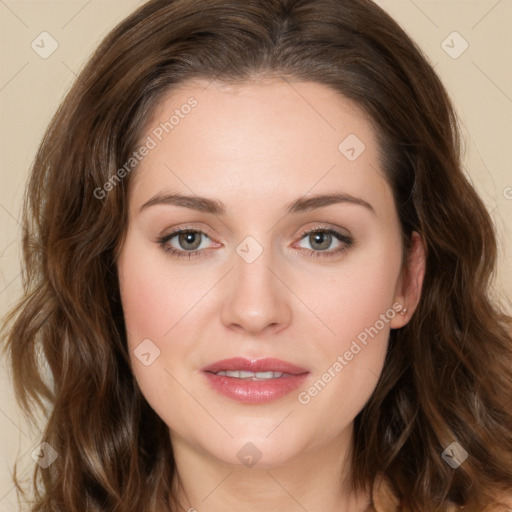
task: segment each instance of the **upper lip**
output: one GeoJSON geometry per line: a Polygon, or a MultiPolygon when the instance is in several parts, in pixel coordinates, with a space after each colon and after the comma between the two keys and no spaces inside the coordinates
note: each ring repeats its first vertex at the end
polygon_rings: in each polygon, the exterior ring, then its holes
{"type": "Polygon", "coordinates": [[[231,358],[220,360],[203,368],[202,371],[208,372],[229,371],[240,371],[263,372],[268,371],[279,372],[296,375],[297,375],[309,372],[305,369],[288,362],[273,358],[264,358],[256,360],[253,360],[241,357],[234,357],[236,358],[231,358]]]}

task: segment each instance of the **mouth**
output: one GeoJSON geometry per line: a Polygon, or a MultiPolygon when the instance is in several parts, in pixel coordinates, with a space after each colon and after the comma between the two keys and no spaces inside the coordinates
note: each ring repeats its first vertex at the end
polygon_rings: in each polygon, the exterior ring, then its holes
{"type": "Polygon", "coordinates": [[[214,372],[215,375],[221,376],[225,376],[233,378],[242,379],[248,379],[254,381],[264,381],[266,380],[284,377],[292,377],[295,375],[287,373],[270,371],[258,372],[244,371],[228,370],[222,371],[214,372]]]}
{"type": "Polygon", "coordinates": [[[203,373],[212,389],[219,394],[236,401],[248,404],[260,404],[280,399],[299,387],[310,373],[307,369],[300,367],[288,362],[277,359],[269,358],[254,360],[239,357],[219,361],[202,369],[203,373]]]}

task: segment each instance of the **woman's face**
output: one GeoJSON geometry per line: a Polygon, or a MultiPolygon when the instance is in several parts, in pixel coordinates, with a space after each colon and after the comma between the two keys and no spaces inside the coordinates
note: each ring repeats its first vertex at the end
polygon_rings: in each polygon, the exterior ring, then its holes
{"type": "Polygon", "coordinates": [[[380,167],[376,137],[363,112],[329,88],[316,83],[273,80],[263,84],[250,84],[234,89],[207,82],[189,82],[161,103],[145,132],[136,157],[140,162],[130,185],[128,231],[117,263],[133,373],[146,399],[170,429],[171,440],[198,454],[211,456],[226,463],[273,466],[289,461],[308,451],[350,442],[352,423],[374,390],[383,366],[390,329],[403,326],[416,304],[421,275],[401,278],[402,250],[399,224],[391,190],[380,167]],[[396,313],[403,304],[409,309],[406,315],[396,313]],[[174,234],[181,228],[190,232],[174,234]]]}

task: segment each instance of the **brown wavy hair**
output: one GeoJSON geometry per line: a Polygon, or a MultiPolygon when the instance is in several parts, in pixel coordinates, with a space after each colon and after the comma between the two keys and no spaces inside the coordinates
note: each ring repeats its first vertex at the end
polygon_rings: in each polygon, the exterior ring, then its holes
{"type": "Polygon", "coordinates": [[[168,510],[176,471],[167,427],[143,398],[131,371],[115,261],[127,226],[127,193],[132,175],[128,175],[100,200],[97,192],[130,157],[157,105],[168,92],[194,78],[244,84],[267,77],[323,83],[357,104],[372,120],[379,143],[382,166],[393,192],[407,251],[413,230],[421,233],[427,250],[426,273],[419,305],[407,326],[391,331],[386,365],[371,399],[356,418],[353,463],[354,488],[369,488],[379,472],[386,474],[405,510],[446,511],[450,502],[478,512],[512,489],[512,318],[505,313],[504,300],[490,295],[497,251],[495,231],[488,212],[462,170],[457,118],[445,88],[420,50],[392,18],[370,0],[149,0],[109,33],[88,62],[54,116],[38,150],[26,191],[23,220],[24,295],[6,318],[4,350],[9,353],[16,396],[29,418],[37,406],[47,413],[43,437],[60,455],[47,470],[34,466],[32,512],[135,512],[168,510]],[[455,471],[441,457],[442,451],[455,440],[469,453],[469,458],[455,471]]]}

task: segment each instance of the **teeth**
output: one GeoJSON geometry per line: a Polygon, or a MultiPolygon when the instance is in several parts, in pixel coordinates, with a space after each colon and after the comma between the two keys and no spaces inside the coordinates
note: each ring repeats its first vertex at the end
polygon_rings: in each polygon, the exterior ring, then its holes
{"type": "Polygon", "coordinates": [[[282,377],[284,375],[283,372],[275,372],[271,371],[263,372],[239,371],[220,371],[215,373],[217,375],[230,377],[235,378],[257,380],[264,380],[278,378],[282,377]]]}

